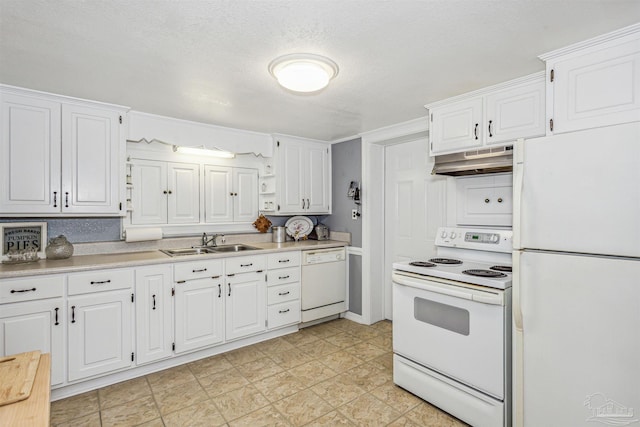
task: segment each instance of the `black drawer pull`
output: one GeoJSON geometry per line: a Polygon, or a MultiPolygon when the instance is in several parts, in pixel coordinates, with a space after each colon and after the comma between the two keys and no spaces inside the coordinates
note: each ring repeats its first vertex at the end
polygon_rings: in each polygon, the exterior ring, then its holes
{"type": "Polygon", "coordinates": [[[248,263],[250,264],[240,264],[240,267],[249,267],[253,265],[253,263],[248,263]]]}
{"type": "Polygon", "coordinates": [[[218,298],[221,298],[221,286],[222,285],[218,284],[219,291],[218,296],[218,298]]]}
{"type": "Polygon", "coordinates": [[[154,295],[156,294],[152,295],[153,305],[152,310],[156,310],[156,295],[154,295]]]}
{"type": "Polygon", "coordinates": [[[89,283],[93,285],[96,284],[104,284],[109,283],[111,282],[110,278],[109,280],[101,281],[92,281],[89,283]]]}
{"type": "Polygon", "coordinates": [[[281,314],[286,313],[290,311],[290,309],[285,309],[287,310],[279,310],[280,315],[281,314]]]}
{"type": "Polygon", "coordinates": [[[288,259],[283,259],[278,261],[279,263],[283,263],[290,262],[290,260],[288,259]]]}
{"type": "Polygon", "coordinates": [[[35,286],[34,288],[28,289],[15,290],[11,290],[10,293],[20,293],[36,291],[36,290],[35,286]]]}
{"type": "Polygon", "coordinates": [[[192,270],[193,273],[202,272],[208,271],[207,270],[207,268],[203,268],[205,269],[192,270]]]}
{"type": "Polygon", "coordinates": [[[72,306],[72,319],[71,323],[75,323],[76,322],[75,317],[75,306],[72,306]]]}
{"type": "Polygon", "coordinates": [[[69,206],[69,192],[65,192],[65,207],[68,208],[69,206]]]}
{"type": "Polygon", "coordinates": [[[232,284],[228,283],[228,296],[232,295],[231,294],[231,285],[232,284]]]}
{"type": "Polygon", "coordinates": [[[55,321],[54,325],[59,325],[58,316],[59,307],[58,309],[57,307],[53,310],[55,310],[55,321]]]}
{"type": "Polygon", "coordinates": [[[284,292],[281,292],[277,294],[280,296],[282,296],[290,294],[290,292],[288,291],[284,292]]]}
{"type": "Polygon", "coordinates": [[[287,276],[279,276],[279,280],[287,279],[290,278],[290,275],[285,275],[287,276]]]}

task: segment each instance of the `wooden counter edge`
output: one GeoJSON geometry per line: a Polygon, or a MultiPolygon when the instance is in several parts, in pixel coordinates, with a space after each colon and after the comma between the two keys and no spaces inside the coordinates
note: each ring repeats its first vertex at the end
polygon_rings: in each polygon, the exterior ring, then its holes
{"type": "Polygon", "coordinates": [[[0,426],[10,426],[14,427],[22,426],[37,427],[50,425],[50,397],[51,389],[50,384],[51,354],[41,354],[40,360],[29,399],[27,399],[4,406],[0,406],[0,426]]]}

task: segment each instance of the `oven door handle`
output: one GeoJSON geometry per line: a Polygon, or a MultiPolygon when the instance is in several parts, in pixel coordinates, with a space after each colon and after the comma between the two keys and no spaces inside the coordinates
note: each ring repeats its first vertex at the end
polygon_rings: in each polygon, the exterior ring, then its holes
{"type": "Polygon", "coordinates": [[[396,284],[429,291],[440,294],[473,301],[486,304],[495,305],[504,305],[502,294],[486,291],[475,291],[470,289],[462,288],[452,285],[442,284],[425,280],[415,279],[397,274],[393,274],[392,280],[396,284]]]}

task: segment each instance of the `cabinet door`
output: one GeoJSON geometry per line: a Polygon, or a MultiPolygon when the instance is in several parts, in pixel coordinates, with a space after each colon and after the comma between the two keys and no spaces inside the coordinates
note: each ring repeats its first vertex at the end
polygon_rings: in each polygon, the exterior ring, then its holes
{"type": "Polygon", "coordinates": [[[495,175],[461,178],[457,179],[457,225],[461,226],[468,225],[495,226],[512,226],[512,174],[495,175]]]}
{"type": "Polygon", "coordinates": [[[434,108],[430,111],[431,117],[431,130],[430,135],[431,141],[430,150],[431,154],[438,154],[459,151],[462,149],[471,149],[482,145],[483,131],[482,121],[483,103],[483,97],[478,97],[467,100],[440,107],[434,108]]]}
{"type": "Polygon", "coordinates": [[[168,205],[167,216],[169,224],[199,223],[199,190],[200,186],[199,175],[199,165],[194,164],[168,163],[168,205]]]}
{"type": "Polygon", "coordinates": [[[132,184],[132,202],[133,206],[132,217],[132,224],[140,225],[145,224],[167,224],[167,174],[166,163],[157,161],[135,160],[131,166],[132,184]]]}
{"type": "Polygon", "coordinates": [[[68,328],[68,380],[73,381],[129,367],[133,364],[132,339],[132,294],[130,290],[104,292],[68,298],[67,306],[68,328]]]}
{"type": "Polygon", "coordinates": [[[135,279],[136,335],[136,364],[141,364],[170,357],[172,353],[173,335],[173,299],[171,295],[172,282],[171,278],[172,270],[171,266],[152,266],[154,267],[137,268],[135,272],[135,279]]]}
{"type": "Polygon", "coordinates": [[[234,276],[227,276],[226,303],[226,339],[230,340],[261,332],[266,330],[266,285],[264,272],[252,272],[248,273],[238,274],[234,276]]]}
{"type": "Polygon", "coordinates": [[[61,111],[60,104],[50,101],[4,93],[0,93],[1,103],[0,168],[0,214],[11,213],[60,213],[60,162],[61,144],[60,121],[61,111]]]}
{"type": "Polygon", "coordinates": [[[224,306],[224,294],[222,278],[216,278],[210,278],[191,280],[181,283],[175,283],[175,311],[176,317],[175,328],[175,335],[176,353],[179,353],[213,345],[224,341],[224,316],[223,312],[224,306]]]}
{"type": "Polygon", "coordinates": [[[302,175],[307,172],[303,170],[303,145],[298,143],[289,141],[279,141],[280,145],[277,149],[276,153],[278,162],[277,169],[277,178],[279,182],[278,189],[278,214],[293,213],[299,213],[303,212],[305,207],[304,194],[302,175]]]}
{"type": "Polygon", "coordinates": [[[308,213],[330,213],[330,194],[331,184],[329,162],[329,146],[324,144],[306,146],[304,153],[305,159],[302,177],[305,182],[305,211],[308,213]]]}
{"type": "Polygon", "coordinates": [[[205,170],[205,222],[229,222],[233,221],[233,171],[231,167],[214,166],[206,165],[205,170]]]}
{"type": "Polygon", "coordinates": [[[488,145],[512,142],[519,138],[528,138],[545,135],[545,83],[543,78],[539,81],[489,94],[486,99],[485,120],[485,139],[488,145]]]}
{"type": "Polygon", "coordinates": [[[257,169],[241,168],[234,168],[233,172],[234,194],[233,201],[234,221],[241,222],[253,221],[258,215],[258,173],[257,169]]]}
{"type": "Polygon", "coordinates": [[[640,54],[637,40],[588,53],[549,64],[548,69],[554,70],[554,81],[551,85],[553,93],[553,133],[560,133],[636,121],[640,121],[640,54]]]}
{"type": "Polygon", "coordinates": [[[43,353],[51,353],[51,385],[61,384],[64,380],[63,327],[63,302],[62,298],[12,304],[1,306],[0,325],[0,357],[30,351],[39,350],[43,353]]]}
{"type": "Polygon", "coordinates": [[[125,142],[120,132],[122,116],[118,111],[62,104],[62,212],[75,213],[84,213],[117,214],[121,212],[120,199],[123,184],[121,170],[124,160],[125,142]]]}

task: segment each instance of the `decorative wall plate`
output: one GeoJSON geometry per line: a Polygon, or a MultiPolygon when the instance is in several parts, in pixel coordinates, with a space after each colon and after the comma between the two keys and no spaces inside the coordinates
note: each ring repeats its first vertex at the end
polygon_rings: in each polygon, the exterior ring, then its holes
{"type": "Polygon", "coordinates": [[[304,238],[310,234],[313,229],[313,223],[309,217],[303,216],[294,216],[289,219],[285,224],[287,234],[292,237],[296,240],[304,238]]]}

